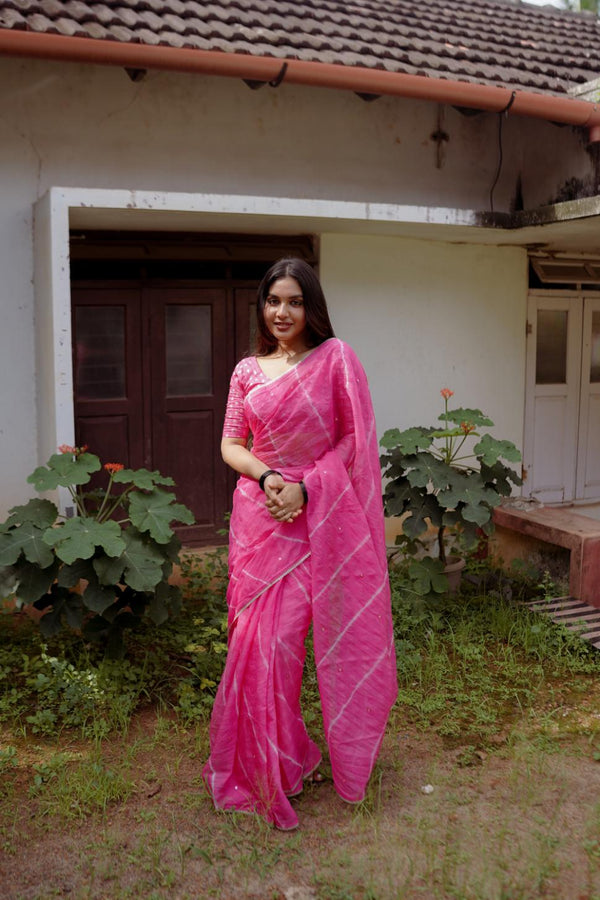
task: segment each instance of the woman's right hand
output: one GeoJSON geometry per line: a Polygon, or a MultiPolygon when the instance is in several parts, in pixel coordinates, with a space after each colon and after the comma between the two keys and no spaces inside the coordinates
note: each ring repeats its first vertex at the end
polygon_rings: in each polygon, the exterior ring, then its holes
{"type": "MultiPolygon", "coordinates": [[[[270,515],[278,521],[287,522],[293,522],[302,512],[304,504],[304,496],[300,484],[293,482],[286,483],[281,478],[281,486],[277,485],[277,489],[270,493],[266,490],[267,498],[265,502],[270,515]]],[[[267,482],[271,480],[270,477],[264,481],[267,487],[267,482]]]]}

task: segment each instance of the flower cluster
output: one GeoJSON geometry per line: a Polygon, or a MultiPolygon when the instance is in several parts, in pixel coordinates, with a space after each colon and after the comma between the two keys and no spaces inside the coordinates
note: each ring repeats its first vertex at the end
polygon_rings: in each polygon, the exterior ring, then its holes
{"type": "Polygon", "coordinates": [[[83,445],[79,447],[63,444],[58,447],[59,453],[71,455],[78,456],[88,451],[89,448],[88,445],[83,445]]]}
{"type": "Polygon", "coordinates": [[[124,465],[120,463],[105,463],[103,467],[110,475],[113,475],[120,471],[124,470],[124,465]]]}

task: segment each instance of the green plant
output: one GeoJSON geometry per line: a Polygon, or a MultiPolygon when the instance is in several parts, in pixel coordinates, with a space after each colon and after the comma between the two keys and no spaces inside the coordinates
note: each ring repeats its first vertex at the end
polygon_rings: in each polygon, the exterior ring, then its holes
{"type": "Polygon", "coordinates": [[[40,620],[41,632],[47,637],[55,634],[66,624],[82,631],[87,639],[106,641],[110,656],[121,654],[123,628],[138,626],[145,612],[155,624],[161,624],[180,603],[180,590],[167,582],[175,563],[179,562],[180,543],[171,526],[172,521],[192,524],[193,515],[166,487],[175,484],[172,479],[144,469],[132,470],[116,463],[101,464],[98,457],[83,448],[64,446],[50,458],[47,466],[39,466],[28,479],[38,492],[54,491],[61,487],[68,491],[77,513],[71,518],[60,515],[57,506],[48,499],[32,499],[26,504],[12,508],[9,517],[0,527],[0,596],[16,596],[18,606],[29,604],[45,613],[40,620]],[[104,469],[108,479],[106,486],[83,491],[94,475],[104,469]]]}
{"type": "Polygon", "coordinates": [[[465,547],[475,546],[481,533],[491,534],[493,508],[517,485],[523,483],[517,473],[502,461],[517,462],[522,457],[512,442],[495,438],[487,433],[482,436],[478,429],[493,427],[493,422],[478,409],[461,408],[448,410],[448,401],[454,392],[444,387],[441,392],[444,402],[444,411],[439,417],[444,427],[413,427],[400,432],[397,428],[385,431],[380,443],[386,452],[380,458],[386,484],[384,498],[386,516],[399,516],[407,514],[403,522],[403,536],[399,541],[413,557],[422,545],[421,536],[427,531],[429,522],[437,531],[439,559],[427,558],[413,561],[410,571],[419,593],[440,592],[447,590],[447,580],[443,573],[448,557],[447,529],[459,536],[465,547]]]}

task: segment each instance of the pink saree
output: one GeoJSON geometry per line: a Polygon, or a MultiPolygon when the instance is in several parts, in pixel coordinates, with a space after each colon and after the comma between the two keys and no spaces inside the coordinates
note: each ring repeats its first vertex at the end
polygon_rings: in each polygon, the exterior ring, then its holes
{"type": "Polygon", "coordinates": [[[365,373],[350,346],[331,338],[283,375],[252,388],[244,398],[244,412],[253,436],[253,452],[268,466],[281,472],[286,480],[304,480],[309,498],[303,513],[292,523],[277,523],[268,513],[257,481],[241,476],[235,490],[230,534],[229,643],[227,662],[216,698],[211,723],[211,753],[202,776],[217,808],[257,812],[281,829],[295,828],[299,821],[288,798],[301,791],[303,780],[320,764],[320,751],[307,734],[300,710],[299,697],[305,653],[304,640],[312,621],[315,657],[325,730],[336,791],[347,802],[359,802],[364,796],[397,691],[396,671],[384,537],[380,471],[372,406],[365,373]]]}

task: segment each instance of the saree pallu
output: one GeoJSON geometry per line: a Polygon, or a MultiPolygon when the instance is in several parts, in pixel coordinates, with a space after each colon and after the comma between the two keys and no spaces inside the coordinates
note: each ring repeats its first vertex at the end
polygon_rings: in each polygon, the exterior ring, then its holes
{"type": "Polygon", "coordinates": [[[202,775],[217,808],[257,812],[281,829],[294,828],[299,822],[288,798],[302,790],[302,782],[319,764],[320,752],[308,736],[301,715],[299,698],[305,652],[304,641],[312,621],[316,669],[335,789],[346,802],[362,801],[397,691],[396,669],[384,535],[380,472],[373,411],[365,373],[350,346],[331,338],[282,376],[250,390],[243,404],[253,437],[253,454],[289,481],[304,480],[309,498],[302,514],[291,523],[279,523],[270,516],[257,481],[241,476],[235,490],[230,532],[229,637],[228,658],[211,719],[211,754],[202,775]]]}

